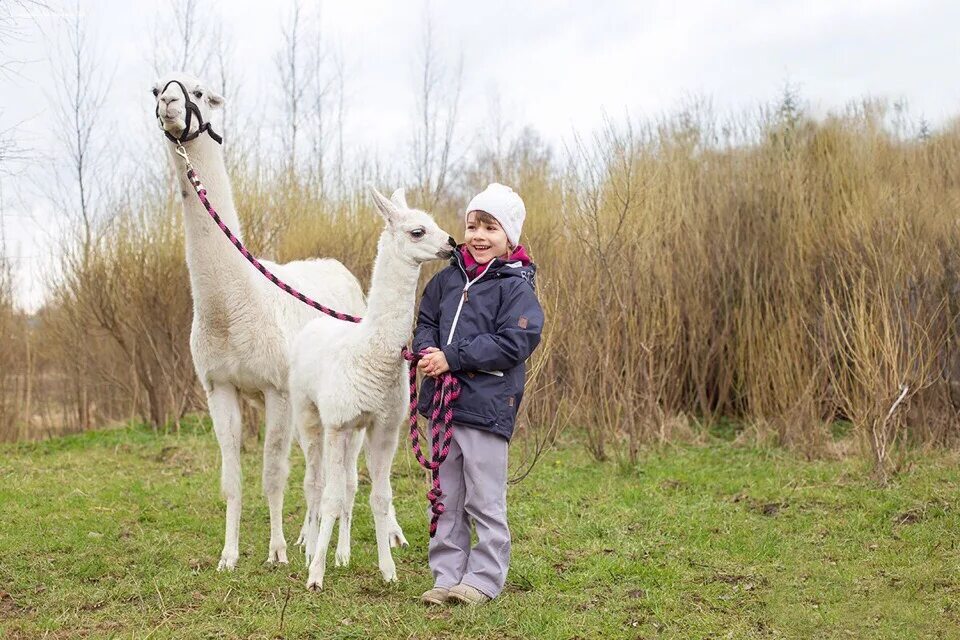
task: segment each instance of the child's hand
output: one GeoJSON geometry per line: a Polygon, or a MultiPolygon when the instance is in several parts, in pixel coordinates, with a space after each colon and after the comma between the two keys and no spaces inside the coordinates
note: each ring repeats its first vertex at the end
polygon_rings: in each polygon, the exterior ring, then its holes
{"type": "MultiPolygon", "coordinates": [[[[426,374],[426,368],[427,362],[425,354],[417,363],[417,367],[422,373],[426,374]]],[[[427,347],[423,350],[427,352],[427,354],[431,354],[440,350],[435,347],[427,347]]]]}
{"type": "Polygon", "coordinates": [[[429,352],[422,357],[418,363],[418,368],[425,374],[435,378],[450,370],[444,352],[434,347],[430,347],[425,350],[429,352]]]}

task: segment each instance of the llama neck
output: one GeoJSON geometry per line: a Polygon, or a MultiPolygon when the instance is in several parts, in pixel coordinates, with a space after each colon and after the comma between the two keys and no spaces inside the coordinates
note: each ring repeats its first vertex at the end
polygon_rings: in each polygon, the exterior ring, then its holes
{"type": "Polygon", "coordinates": [[[380,237],[377,256],[374,264],[369,295],[367,312],[363,321],[363,325],[371,337],[377,338],[367,342],[374,348],[379,345],[389,348],[391,357],[396,354],[397,349],[406,343],[411,329],[420,267],[401,254],[385,231],[380,237]]]}
{"type": "MultiPolygon", "coordinates": [[[[246,284],[250,276],[245,260],[213,221],[200,201],[186,175],[186,164],[174,151],[175,145],[168,143],[168,151],[177,176],[183,202],[186,258],[195,296],[198,300],[202,300],[206,291],[211,285],[203,282],[213,278],[224,287],[235,283],[246,284]]],[[[202,135],[184,146],[207,192],[207,196],[222,220],[237,237],[241,239],[241,231],[221,147],[206,135],[202,135]]]]}

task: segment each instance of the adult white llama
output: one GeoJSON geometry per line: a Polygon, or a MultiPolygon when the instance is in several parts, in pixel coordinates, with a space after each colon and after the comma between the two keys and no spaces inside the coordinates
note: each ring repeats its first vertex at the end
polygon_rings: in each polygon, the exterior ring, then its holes
{"type": "MultiPolygon", "coordinates": [[[[350,482],[356,473],[359,434],[366,428],[368,466],[372,484],[370,502],[375,524],[379,568],[385,581],[396,581],[396,569],[389,547],[406,543],[394,517],[390,474],[399,434],[408,406],[408,366],[400,353],[411,332],[420,265],[426,261],[449,257],[456,243],[427,213],[409,208],[400,189],[389,200],[373,189],[374,202],[387,223],[379,239],[368,298],[368,309],[361,323],[353,324],[322,317],[310,322],[295,339],[290,366],[290,396],[293,419],[306,452],[308,475],[322,472],[324,477],[322,495],[307,495],[308,508],[320,512],[319,531],[312,516],[307,536],[309,570],[308,589],[322,589],[326,565],[326,555],[335,521],[342,514],[349,514],[355,488],[350,482]]],[[[342,522],[336,557],[337,565],[349,561],[349,533],[345,539],[342,522]]]]}
{"type": "MultiPolygon", "coordinates": [[[[226,503],[225,542],[217,570],[233,570],[239,558],[239,524],[241,509],[241,477],[240,450],[242,431],[239,395],[263,396],[266,423],[262,481],[270,512],[270,537],[268,562],[287,563],[286,546],[282,528],[283,497],[289,470],[290,425],[287,391],[289,350],[292,340],[306,323],[321,314],[274,286],[253,268],[225,237],[198,200],[185,174],[185,161],[175,152],[176,142],[168,140],[168,156],[178,179],[183,200],[186,253],[193,300],[193,318],[190,341],[195,370],[207,394],[208,407],[222,455],[221,486],[226,503]]],[[[181,140],[223,222],[240,238],[241,232],[215,121],[225,99],[201,85],[198,79],[180,73],[167,75],[153,86],[158,122],[169,138],[181,140]]],[[[364,295],[357,279],[339,262],[328,259],[290,262],[282,265],[262,261],[275,274],[323,304],[354,316],[365,313],[364,295]]]]}

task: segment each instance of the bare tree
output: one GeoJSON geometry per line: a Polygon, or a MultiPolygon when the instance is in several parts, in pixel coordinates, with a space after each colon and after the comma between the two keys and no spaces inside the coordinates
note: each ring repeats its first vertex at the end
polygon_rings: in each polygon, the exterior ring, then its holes
{"type": "MultiPolygon", "coordinates": [[[[10,401],[12,383],[16,381],[16,366],[19,360],[14,346],[15,320],[12,266],[7,253],[5,228],[3,218],[0,217],[0,439],[15,439],[14,426],[20,417],[10,401]]],[[[0,180],[0,216],[4,211],[2,180],[0,180]]]]}
{"type": "MultiPolygon", "coordinates": [[[[0,176],[9,175],[15,172],[14,166],[21,163],[28,158],[28,153],[17,138],[17,126],[12,126],[5,129],[0,130],[0,176]]],[[[0,110],[0,118],[4,113],[0,110]]]]}
{"type": "Polygon", "coordinates": [[[0,5],[0,74],[19,74],[19,67],[26,61],[9,57],[7,49],[11,44],[24,42],[27,38],[25,23],[34,20],[37,13],[49,8],[47,3],[40,0],[1,0],[0,5]]]}
{"type": "MultiPolygon", "coordinates": [[[[46,3],[38,0],[0,0],[0,76],[19,75],[21,66],[28,61],[12,57],[7,51],[12,44],[26,42],[29,38],[25,24],[34,20],[37,13],[48,8],[46,3]]],[[[16,137],[17,126],[4,126],[0,127],[0,175],[10,174],[14,164],[24,161],[27,157],[27,152],[16,137]]],[[[3,111],[0,109],[0,125],[3,125],[3,111]]]]}
{"type": "Polygon", "coordinates": [[[274,58],[279,80],[283,111],[286,121],[281,128],[281,139],[287,154],[289,170],[293,170],[297,163],[297,143],[302,114],[302,105],[308,85],[305,81],[301,58],[304,53],[300,42],[301,36],[301,5],[299,1],[294,3],[293,12],[288,23],[282,27],[283,45],[274,58]]]}
{"type": "MultiPolygon", "coordinates": [[[[195,32],[196,28],[194,16],[197,4],[197,0],[183,0],[175,4],[174,13],[182,47],[180,58],[180,69],[186,70],[191,61],[191,45],[195,44],[196,33],[195,32]]],[[[202,72],[198,68],[197,73],[202,72]]]]}
{"type": "Polygon", "coordinates": [[[100,61],[92,47],[90,36],[81,17],[78,3],[76,12],[64,20],[64,37],[59,61],[54,64],[54,76],[57,89],[57,103],[56,116],[67,161],[68,187],[59,204],[65,213],[75,215],[79,220],[82,246],[88,249],[93,239],[99,182],[95,175],[98,157],[103,147],[100,134],[105,122],[101,112],[112,81],[102,72],[100,61]]]}
{"type": "MultiPolygon", "coordinates": [[[[62,146],[66,162],[55,166],[53,178],[60,191],[53,195],[55,204],[68,224],[67,231],[76,235],[66,237],[61,260],[63,273],[87,271],[98,231],[102,186],[107,182],[98,177],[98,164],[103,148],[102,132],[107,121],[102,116],[103,105],[110,90],[110,80],[102,71],[101,63],[93,47],[93,40],[82,19],[78,3],[76,12],[64,18],[63,33],[57,59],[52,64],[56,89],[54,98],[57,130],[61,133],[62,146]]],[[[93,420],[90,397],[89,363],[82,350],[91,344],[81,321],[66,324],[65,343],[74,345],[77,352],[68,372],[77,414],[78,426],[82,429],[89,428],[93,420]]],[[[67,293],[67,299],[73,299],[72,293],[67,293]]]]}
{"type": "Polygon", "coordinates": [[[345,63],[342,50],[338,50],[334,57],[334,64],[336,95],[336,139],[337,149],[335,169],[338,193],[343,194],[345,190],[344,171],[345,158],[344,153],[345,102],[345,63]]]}
{"type": "Polygon", "coordinates": [[[226,96],[229,102],[230,109],[224,110],[221,116],[222,131],[229,131],[228,120],[229,111],[237,109],[236,98],[239,92],[239,84],[234,81],[234,70],[230,61],[234,58],[234,42],[230,35],[224,33],[222,23],[218,23],[214,31],[213,40],[213,49],[216,65],[217,81],[221,95],[226,96]]]}
{"type": "Polygon", "coordinates": [[[441,60],[434,34],[431,15],[428,10],[424,15],[423,31],[418,62],[418,93],[416,97],[416,118],[411,145],[414,176],[417,181],[421,197],[426,206],[432,209],[445,193],[451,168],[459,161],[453,157],[463,72],[463,58],[461,53],[454,68],[448,68],[441,60]]]}
{"type": "Polygon", "coordinates": [[[325,44],[322,31],[322,22],[318,20],[316,38],[311,48],[310,81],[312,106],[311,119],[313,124],[312,149],[315,160],[315,173],[321,192],[325,190],[325,160],[330,142],[329,137],[329,104],[336,86],[334,77],[327,73],[327,68],[330,56],[325,44]]]}
{"type": "Polygon", "coordinates": [[[500,93],[493,93],[488,100],[487,119],[478,135],[479,143],[473,145],[474,152],[473,167],[465,172],[471,185],[479,188],[481,182],[497,181],[510,184],[510,180],[507,177],[511,157],[516,151],[515,147],[522,143],[514,134],[504,115],[500,93]]]}
{"type": "MultiPolygon", "coordinates": [[[[30,419],[33,375],[31,369],[30,327],[25,315],[17,310],[15,271],[16,256],[11,255],[7,244],[6,229],[7,206],[4,179],[23,170],[31,154],[17,137],[18,124],[8,126],[3,120],[4,113],[0,109],[0,439],[15,439],[19,434],[19,423],[30,419]]],[[[38,12],[48,9],[46,2],[34,0],[0,0],[0,77],[21,75],[21,67],[29,61],[13,57],[8,50],[12,44],[28,42],[30,37],[26,24],[34,21],[38,12]]]]}
{"type": "Polygon", "coordinates": [[[177,0],[173,7],[172,16],[172,24],[161,20],[156,24],[153,34],[152,58],[151,62],[156,76],[172,70],[181,70],[203,77],[214,54],[215,37],[211,37],[211,30],[198,27],[197,17],[205,11],[200,0],[177,0]],[[177,39],[171,43],[168,33],[171,26],[177,39]]]}
{"type": "Polygon", "coordinates": [[[329,47],[323,35],[322,23],[318,18],[315,41],[311,47],[310,64],[306,71],[309,76],[311,110],[309,119],[312,126],[312,149],[315,160],[314,172],[321,192],[327,189],[327,176],[331,154],[333,158],[335,186],[341,194],[344,188],[343,177],[343,135],[345,108],[345,68],[342,50],[329,47]]]}

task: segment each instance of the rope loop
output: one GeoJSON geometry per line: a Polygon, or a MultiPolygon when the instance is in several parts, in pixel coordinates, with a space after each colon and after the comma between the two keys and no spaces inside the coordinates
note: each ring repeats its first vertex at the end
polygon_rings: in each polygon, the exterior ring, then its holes
{"type": "Polygon", "coordinates": [[[441,375],[437,380],[437,388],[432,399],[430,414],[431,450],[431,460],[422,453],[417,413],[417,396],[416,363],[428,352],[424,351],[414,354],[405,348],[403,357],[410,362],[409,376],[410,390],[409,435],[413,452],[418,463],[431,474],[432,488],[426,493],[432,515],[430,525],[430,538],[434,537],[437,529],[439,517],[445,512],[445,506],[441,500],[443,494],[440,485],[439,469],[448,454],[453,435],[453,417],[452,404],[460,394],[460,383],[452,373],[448,372],[441,375]]]}

